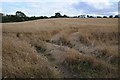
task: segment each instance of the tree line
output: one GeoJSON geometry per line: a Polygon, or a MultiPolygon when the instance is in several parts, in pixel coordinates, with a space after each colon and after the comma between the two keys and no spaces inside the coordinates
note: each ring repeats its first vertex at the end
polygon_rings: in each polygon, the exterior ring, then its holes
{"type": "Polygon", "coordinates": [[[44,19],[57,18],[120,18],[120,16],[118,15],[114,15],[116,16],[110,15],[109,17],[105,16],[101,17],[102,16],[98,16],[96,17],[87,15],[86,17],[85,15],[75,16],[71,17],[66,15],[62,15],[58,12],[59,13],[55,13],[55,15],[50,17],[44,16],[40,16],[38,17],[34,16],[30,17],[26,16],[23,12],[19,11],[18,11],[14,14],[16,15],[5,15],[1,13],[0,14],[0,18],[2,18],[2,20],[0,22],[4,23],[9,22],[18,22],[27,21],[40,19],[44,19]]]}
{"type": "Polygon", "coordinates": [[[19,11],[18,11],[14,14],[16,15],[3,15],[1,12],[0,17],[2,17],[2,22],[1,20],[2,23],[9,22],[20,22],[33,20],[42,19],[47,19],[49,17],[45,16],[41,16],[39,17],[33,16],[29,17],[24,14],[23,12],[19,11]]]}

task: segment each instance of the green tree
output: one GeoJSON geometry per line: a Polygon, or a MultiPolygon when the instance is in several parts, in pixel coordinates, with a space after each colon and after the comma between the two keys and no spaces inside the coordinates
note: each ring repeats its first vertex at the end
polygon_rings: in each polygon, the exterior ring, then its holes
{"type": "Polygon", "coordinates": [[[59,13],[55,13],[55,17],[58,18],[63,16],[58,12],[59,13]]]}
{"type": "Polygon", "coordinates": [[[113,18],[113,15],[110,15],[109,18],[113,18]]]}
{"type": "Polygon", "coordinates": [[[26,17],[26,15],[22,12],[21,11],[17,11],[16,14],[16,16],[21,17],[26,17]]]}

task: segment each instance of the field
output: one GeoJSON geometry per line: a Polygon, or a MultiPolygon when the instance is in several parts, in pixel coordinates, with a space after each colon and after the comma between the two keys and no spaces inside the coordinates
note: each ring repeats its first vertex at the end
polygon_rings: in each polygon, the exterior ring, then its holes
{"type": "Polygon", "coordinates": [[[114,78],[118,77],[118,61],[120,61],[120,57],[118,55],[118,19],[108,18],[99,18],[101,19],[95,18],[86,18],[82,19],[76,18],[58,18],[56,19],[48,19],[29,21],[25,22],[13,23],[3,23],[2,32],[3,32],[2,45],[2,64],[3,68],[2,75],[3,78],[114,78]]]}

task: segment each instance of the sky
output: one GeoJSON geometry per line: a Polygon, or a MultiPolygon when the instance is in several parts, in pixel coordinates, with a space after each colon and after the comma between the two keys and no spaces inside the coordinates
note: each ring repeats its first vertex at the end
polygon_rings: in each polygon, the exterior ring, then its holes
{"type": "Polygon", "coordinates": [[[31,16],[51,16],[55,15],[56,12],[60,12],[63,16],[65,14],[69,16],[76,16],[84,14],[87,15],[92,15],[94,16],[99,15],[101,16],[106,15],[104,16],[114,15],[118,14],[118,4],[119,0],[99,0],[101,1],[95,0],[23,0],[25,1],[17,0],[2,0],[2,3],[1,1],[0,6],[2,6],[2,8],[0,8],[0,12],[4,13],[5,14],[15,14],[16,11],[21,11],[25,13],[26,15],[31,16]]]}

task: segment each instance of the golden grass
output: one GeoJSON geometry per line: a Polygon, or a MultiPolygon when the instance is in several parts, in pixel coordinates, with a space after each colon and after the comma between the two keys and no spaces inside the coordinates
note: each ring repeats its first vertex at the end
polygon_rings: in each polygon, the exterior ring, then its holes
{"type": "Polygon", "coordinates": [[[98,45],[102,43],[104,44],[109,43],[107,44],[111,43],[116,44],[114,43],[118,42],[118,27],[116,26],[114,26],[107,29],[106,27],[102,27],[96,28],[98,27],[92,28],[88,27],[90,28],[81,28],[77,31],[79,31],[80,38],[84,41],[86,41],[86,43],[89,42],[87,43],[96,44],[98,45]]]}
{"type": "Polygon", "coordinates": [[[38,53],[34,50],[35,49],[30,47],[32,46],[25,41],[22,41],[18,39],[14,38],[7,37],[3,37],[4,41],[3,42],[3,73],[2,71],[4,79],[5,77],[10,78],[32,78],[30,77],[37,78],[50,78],[50,77],[52,78],[57,77],[57,73],[58,74],[49,64],[46,59],[45,59],[41,56],[37,54],[38,53]]]}
{"type": "MultiPolygon", "coordinates": [[[[45,53],[49,55],[51,51],[53,51],[56,55],[54,56],[51,55],[53,58],[57,60],[57,54],[59,56],[61,55],[60,59],[62,59],[65,69],[69,68],[70,71],[80,75],[76,77],[78,77],[95,78],[93,77],[100,78],[104,78],[117,77],[117,68],[119,59],[118,52],[118,25],[117,20],[119,19],[68,19],[64,18],[66,19],[50,19],[30,21],[26,22],[14,23],[4,23],[3,26],[3,52],[2,50],[3,56],[3,77],[12,77],[23,78],[27,77],[44,78],[54,78],[61,77],[60,73],[59,75],[59,69],[57,72],[52,65],[57,65],[48,58],[47,59],[46,55],[41,55],[45,53]],[[75,47],[80,45],[81,44],[89,48],[94,50],[92,51],[98,51],[94,54],[90,53],[92,52],[84,53],[79,53],[79,51],[75,47]],[[50,50],[51,49],[47,50],[47,46],[46,43],[49,43],[55,46],[54,49],[50,50]],[[73,37],[77,40],[76,44],[71,42],[76,42],[70,38],[74,38],[73,37]],[[61,52],[57,49],[61,49],[58,47],[62,47],[61,52]],[[72,36],[75,32],[76,36],[72,36]],[[55,52],[59,52],[60,53],[55,53],[55,52]],[[66,50],[67,48],[68,46],[68,50],[66,50]],[[53,38],[53,40],[50,39],[53,38]]],[[[83,48],[84,52],[88,50],[83,48]]],[[[78,48],[82,48],[84,46],[82,46],[78,48]]],[[[59,67],[61,63],[59,63],[58,67],[59,67]]]]}
{"type": "Polygon", "coordinates": [[[81,54],[73,50],[68,50],[65,55],[65,61],[62,63],[65,65],[72,71],[78,73],[80,77],[87,77],[91,78],[91,77],[93,78],[98,77],[102,78],[103,77],[116,77],[117,75],[117,68],[116,68],[109,64],[101,60],[99,60],[94,57],[89,55],[81,54]]]}
{"type": "Polygon", "coordinates": [[[37,20],[25,22],[15,23],[6,23],[8,24],[4,23],[3,26],[3,32],[36,32],[48,30],[50,31],[51,30],[58,30],[62,29],[66,30],[71,27],[86,28],[91,28],[89,27],[94,28],[99,28],[97,27],[101,28],[99,27],[103,28],[106,27],[106,29],[109,25],[109,27],[118,26],[118,19],[108,19],[110,18],[106,19],[77,19],[79,18],[75,19],[69,19],[63,18],[65,19],[53,19],[37,20]]]}

